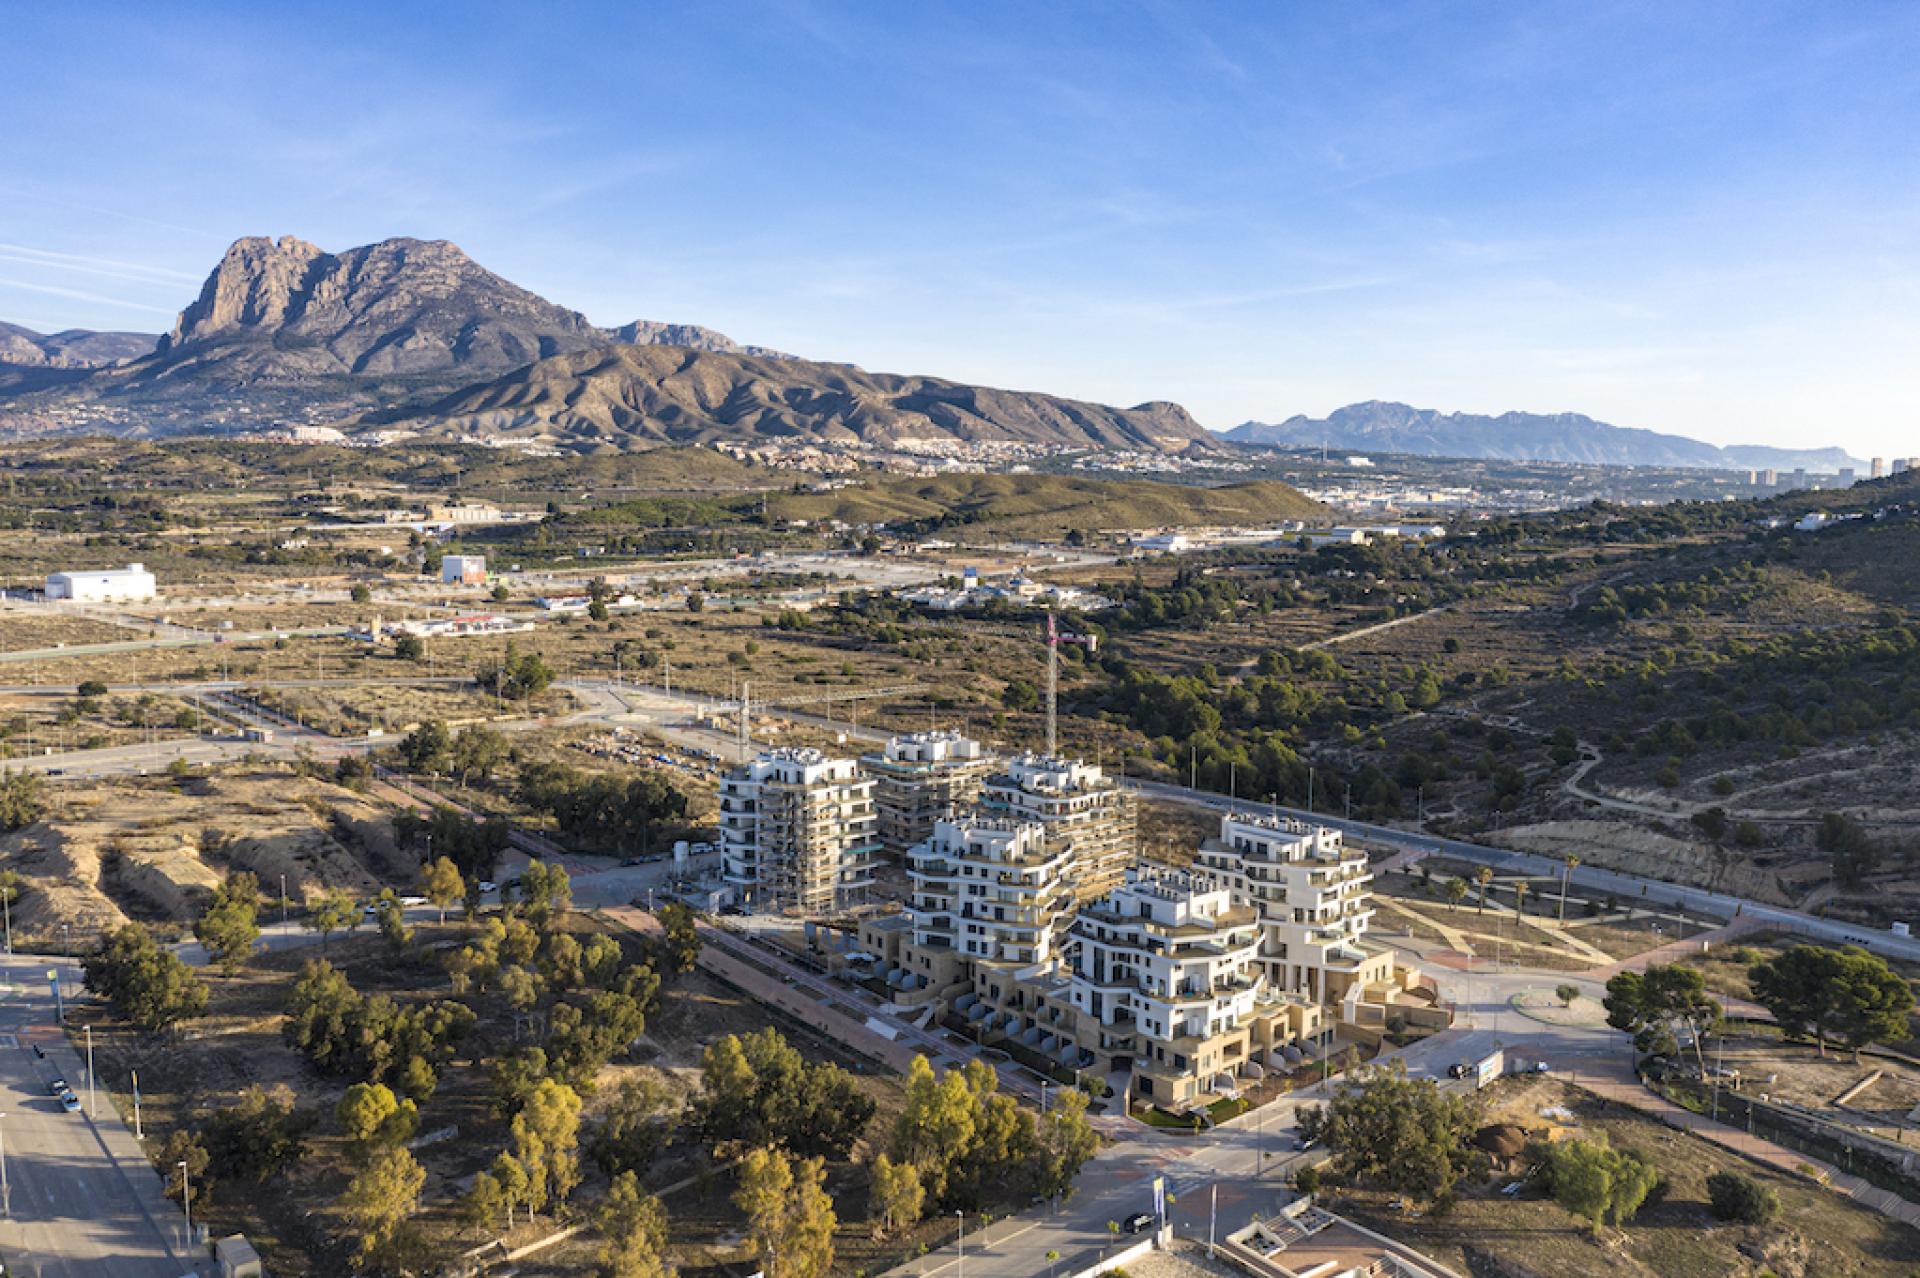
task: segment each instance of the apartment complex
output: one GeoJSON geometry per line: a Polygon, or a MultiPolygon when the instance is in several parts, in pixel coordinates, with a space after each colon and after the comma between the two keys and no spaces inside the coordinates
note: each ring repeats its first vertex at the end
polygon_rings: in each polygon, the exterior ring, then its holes
{"type": "Polygon", "coordinates": [[[1134,1096],[1168,1108],[1185,1106],[1211,1090],[1230,1090],[1247,1071],[1264,1071],[1273,1053],[1320,1030],[1320,1008],[1304,997],[1277,995],[1269,989],[1258,959],[1262,932],[1256,911],[1232,901],[1231,893],[1206,875],[1188,870],[1137,868],[1106,898],[1081,910],[1073,921],[1068,999],[1077,1015],[1076,1038],[1102,1069],[1130,1069],[1134,1096]]]}
{"type": "Polygon", "coordinates": [[[1072,903],[1066,887],[1067,854],[1051,848],[1044,826],[983,817],[937,821],[933,837],[914,849],[908,866],[912,893],[905,915],[911,972],[937,989],[968,983],[987,995],[1002,977],[1009,986],[1019,969],[1047,966],[1057,957],[1072,903]]]}
{"type": "Polygon", "coordinates": [[[1046,827],[1049,845],[1063,850],[1072,860],[1068,877],[1075,897],[1082,902],[1097,899],[1118,886],[1134,856],[1136,809],[1134,797],[1093,763],[1027,752],[1010,758],[984,782],[979,799],[982,812],[1015,822],[1036,822],[1046,827]]]}
{"type": "Polygon", "coordinates": [[[816,749],[772,749],[726,773],[721,782],[719,822],[723,875],[737,903],[754,910],[819,915],[861,899],[871,882],[878,851],[872,780],[862,777],[853,759],[829,757],[816,749]]]}
{"type": "Polygon", "coordinates": [[[934,836],[936,823],[966,813],[977,803],[983,782],[995,763],[980,742],[954,731],[932,731],[891,738],[880,750],[861,756],[861,768],[873,779],[878,838],[884,853],[904,864],[911,850],[934,836]]]}
{"type": "Polygon", "coordinates": [[[1323,1004],[1361,1000],[1368,987],[1391,982],[1395,968],[1391,952],[1363,939],[1372,915],[1370,873],[1364,852],[1347,847],[1339,831],[1278,816],[1227,815],[1222,820],[1220,836],[1202,842],[1195,864],[1228,889],[1234,902],[1258,913],[1263,937],[1258,961],[1273,988],[1304,994],[1323,1004]]]}

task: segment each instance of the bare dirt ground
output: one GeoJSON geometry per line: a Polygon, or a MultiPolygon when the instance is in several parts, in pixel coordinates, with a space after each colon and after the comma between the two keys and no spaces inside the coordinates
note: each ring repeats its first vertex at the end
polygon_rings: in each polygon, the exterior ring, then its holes
{"type": "Polygon", "coordinates": [[[383,882],[408,883],[413,868],[394,851],[390,815],[383,807],[349,790],[294,773],[279,765],[240,766],[177,783],[169,777],[95,782],[55,789],[50,817],[0,838],[0,863],[22,874],[26,891],[11,913],[17,943],[26,946],[66,943],[85,949],[102,933],[135,918],[176,934],[183,932],[226,872],[245,869],[256,873],[266,894],[277,895],[282,874],[295,903],[329,886],[368,896],[383,882]]]}

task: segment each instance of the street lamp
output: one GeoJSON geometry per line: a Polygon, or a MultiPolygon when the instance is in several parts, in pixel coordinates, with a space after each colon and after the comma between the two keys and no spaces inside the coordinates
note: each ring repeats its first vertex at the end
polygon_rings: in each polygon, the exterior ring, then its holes
{"type": "Polygon", "coordinates": [[[957,1251],[957,1278],[964,1278],[964,1211],[957,1209],[955,1213],[958,1223],[958,1232],[956,1241],[957,1251]]]}
{"type": "Polygon", "coordinates": [[[0,1113],[0,1209],[10,1219],[10,1188],[7,1181],[6,1171],[3,1130],[4,1113],[0,1113]]]}
{"type": "Polygon", "coordinates": [[[186,1246],[191,1247],[192,1243],[191,1200],[190,1177],[187,1163],[183,1160],[179,1160],[176,1165],[182,1171],[183,1187],[183,1205],[185,1213],[186,1229],[186,1246]]]}

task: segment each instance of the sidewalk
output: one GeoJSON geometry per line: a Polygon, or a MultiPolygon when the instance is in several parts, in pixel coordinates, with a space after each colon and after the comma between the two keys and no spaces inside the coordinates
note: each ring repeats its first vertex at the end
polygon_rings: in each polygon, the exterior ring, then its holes
{"type": "Polygon", "coordinates": [[[1591,968],[1578,974],[1586,978],[1602,982],[1623,971],[1644,971],[1648,966],[1668,964],[1701,952],[1705,946],[1726,944],[1745,934],[1762,929],[1762,924],[1750,918],[1737,918],[1717,928],[1699,933],[1692,937],[1674,941],[1632,957],[1591,968]]]}

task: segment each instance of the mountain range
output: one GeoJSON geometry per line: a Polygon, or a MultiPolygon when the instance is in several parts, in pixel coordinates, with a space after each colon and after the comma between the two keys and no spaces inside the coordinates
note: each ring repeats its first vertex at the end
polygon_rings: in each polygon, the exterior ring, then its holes
{"type": "Polygon", "coordinates": [[[1126,409],[920,377],[871,374],[850,365],[808,362],[694,325],[639,320],[608,329],[485,270],[450,242],[395,238],[333,254],[291,236],[242,238],[233,244],[165,336],[66,333],[47,338],[21,328],[0,331],[0,435],[84,430],[147,435],[324,423],[350,432],[376,427],[436,436],[528,439],[577,448],[644,447],[661,443],[781,437],[857,440],[1015,440],[1080,447],[1209,448],[1214,439],[1176,405],[1153,403],[1126,409]]]}
{"type": "Polygon", "coordinates": [[[1681,436],[1613,425],[1574,413],[1544,414],[1509,412],[1498,415],[1447,413],[1386,401],[1369,401],[1339,408],[1322,419],[1297,415],[1278,423],[1248,421],[1224,433],[1226,439],[1240,444],[1275,447],[1320,447],[1412,455],[1657,467],[1805,469],[1827,471],[1860,466],[1843,448],[1789,449],[1752,445],[1722,447],[1681,436]]]}

